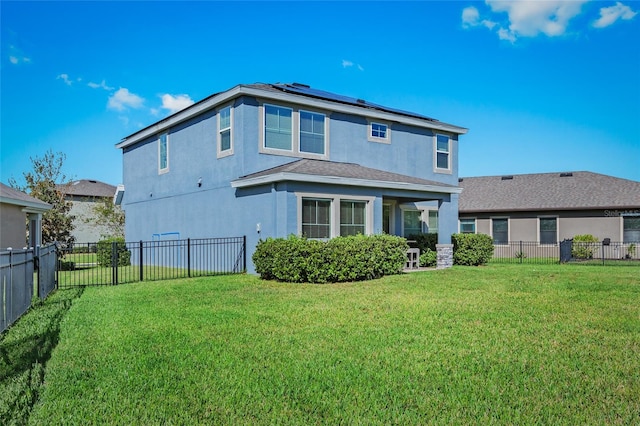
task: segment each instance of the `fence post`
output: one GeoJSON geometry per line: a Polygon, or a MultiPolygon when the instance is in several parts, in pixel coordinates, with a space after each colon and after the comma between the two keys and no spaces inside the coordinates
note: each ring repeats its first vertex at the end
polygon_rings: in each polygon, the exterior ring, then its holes
{"type": "Polygon", "coordinates": [[[40,257],[40,247],[41,246],[37,245],[34,250],[34,267],[35,269],[37,265],[37,275],[36,273],[37,281],[37,292],[36,296],[40,299],[41,293],[41,278],[40,257]]]}
{"type": "Polygon", "coordinates": [[[522,264],[523,262],[524,255],[523,248],[523,244],[522,240],[520,240],[519,245],[520,262],[518,263],[522,264]]]}
{"type": "Polygon", "coordinates": [[[245,234],[243,237],[243,271],[246,272],[247,268],[247,238],[245,234]]]}
{"type": "Polygon", "coordinates": [[[144,277],[143,274],[143,242],[144,241],[140,240],[139,245],[139,278],[142,283],[144,277]]]}
{"type": "Polygon", "coordinates": [[[187,238],[187,264],[188,276],[190,279],[191,275],[191,267],[190,269],[191,263],[190,249],[191,245],[190,242],[190,238],[187,238]]]}
{"type": "Polygon", "coordinates": [[[112,245],[111,259],[112,261],[112,285],[117,285],[117,260],[118,262],[117,255],[117,242],[113,240],[112,245]]]}

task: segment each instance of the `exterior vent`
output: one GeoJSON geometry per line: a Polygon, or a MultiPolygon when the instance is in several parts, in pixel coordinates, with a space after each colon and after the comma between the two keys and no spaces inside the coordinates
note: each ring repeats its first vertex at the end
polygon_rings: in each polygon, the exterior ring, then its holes
{"type": "Polygon", "coordinates": [[[501,180],[505,181],[503,180],[513,180],[513,176],[512,175],[508,175],[507,176],[503,176],[502,175],[501,180]]]}
{"type": "Polygon", "coordinates": [[[573,175],[573,173],[569,172],[567,173],[560,173],[560,177],[572,177],[573,175]]]}
{"type": "Polygon", "coordinates": [[[293,85],[291,86],[305,88],[309,89],[310,87],[311,86],[304,84],[295,82],[291,84],[293,85]]]}
{"type": "Polygon", "coordinates": [[[361,99],[357,99],[357,103],[360,104],[364,104],[366,103],[365,100],[361,99]]]}
{"type": "Polygon", "coordinates": [[[460,178],[459,177],[458,182],[463,182],[464,178],[460,178]]]}

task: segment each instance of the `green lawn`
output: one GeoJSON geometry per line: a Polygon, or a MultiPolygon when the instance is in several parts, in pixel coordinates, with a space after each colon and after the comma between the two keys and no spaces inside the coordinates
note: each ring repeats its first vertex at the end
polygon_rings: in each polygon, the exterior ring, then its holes
{"type": "MultiPolygon", "coordinates": [[[[559,265],[493,265],[486,267],[412,273],[373,281],[333,285],[300,285],[266,282],[247,275],[174,280],[92,288],[70,296],[73,302],[55,330],[59,342],[46,361],[43,385],[32,390],[39,398],[28,422],[32,424],[527,424],[640,424],[640,273],[639,268],[559,265]]],[[[20,328],[22,320],[0,340],[0,348],[11,363],[14,330],[20,328]]],[[[0,376],[0,395],[10,379],[0,376]]],[[[36,367],[30,375],[42,375],[36,367]]]]}

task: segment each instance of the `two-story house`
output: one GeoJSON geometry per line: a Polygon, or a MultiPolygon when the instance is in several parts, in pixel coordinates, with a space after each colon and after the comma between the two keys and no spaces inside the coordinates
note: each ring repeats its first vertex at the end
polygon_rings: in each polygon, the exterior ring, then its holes
{"type": "MultiPolygon", "coordinates": [[[[216,94],[126,137],[115,146],[123,150],[123,177],[125,190],[122,203],[126,213],[125,233],[127,241],[150,240],[155,234],[183,238],[247,236],[247,252],[249,260],[259,239],[297,234],[325,240],[340,235],[384,233],[406,235],[437,230],[440,244],[450,244],[450,237],[458,228],[458,138],[466,129],[418,114],[385,107],[362,100],[329,93],[296,83],[239,85],[216,94]]],[[[254,271],[250,261],[247,270],[254,271]]]]}

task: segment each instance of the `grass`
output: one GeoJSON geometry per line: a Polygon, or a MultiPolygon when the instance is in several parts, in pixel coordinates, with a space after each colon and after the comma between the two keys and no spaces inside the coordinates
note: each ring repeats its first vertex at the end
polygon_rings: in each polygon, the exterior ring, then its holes
{"type": "MultiPolygon", "coordinates": [[[[333,285],[297,285],[262,281],[247,275],[203,278],[133,284],[124,286],[86,288],[59,324],[59,342],[46,365],[45,385],[39,389],[37,402],[29,420],[31,424],[525,424],[639,424],[640,412],[640,277],[637,268],[559,265],[493,265],[487,267],[413,273],[374,281],[333,285]]],[[[6,348],[7,335],[0,343],[0,348],[6,348]]],[[[22,319],[9,332],[22,326],[22,319]]]]}

